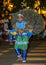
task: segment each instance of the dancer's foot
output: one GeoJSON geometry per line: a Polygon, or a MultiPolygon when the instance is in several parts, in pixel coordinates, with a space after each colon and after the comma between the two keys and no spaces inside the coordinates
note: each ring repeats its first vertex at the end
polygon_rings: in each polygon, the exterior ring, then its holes
{"type": "Polygon", "coordinates": [[[18,58],[22,56],[21,55],[17,55],[18,58]]]}
{"type": "Polygon", "coordinates": [[[25,61],[27,60],[22,60],[23,63],[27,62],[25,61]]]}

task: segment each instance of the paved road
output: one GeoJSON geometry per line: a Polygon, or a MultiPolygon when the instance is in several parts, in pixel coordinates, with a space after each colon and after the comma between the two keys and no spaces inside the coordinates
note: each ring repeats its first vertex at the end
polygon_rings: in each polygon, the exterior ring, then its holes
{"type": "MultiPolygon", "coordinates": [[[[17,58],[17,56],[13,48],[13,46],[10,46],[9,43],[5,43],[5,45],[3,41],[2,44],[0,47],[0,65],[46,65],[46,40],[32,40],[31,42],[30,40],[29,47],[29,48],[27,52],[27,61],[28,62],[24,63],[21,62],[22,58],[20,57],[21,58],[17,58]]],[[[0,43],[1,43],[1,42],[0,41],[0,43]]]]}

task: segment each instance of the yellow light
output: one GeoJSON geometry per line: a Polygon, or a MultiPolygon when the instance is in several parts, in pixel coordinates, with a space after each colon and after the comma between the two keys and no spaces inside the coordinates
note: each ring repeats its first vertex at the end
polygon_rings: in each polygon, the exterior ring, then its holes
{"type": "Polygon", "coordinates": [[[42,15],[43,14],[46,14],[46,11],[45,10],[41,10],[42,15]]]}
{"type": "Polygon", "coordinates": [[[10,11],[12,11],[13,7],[13,5],[14,4],[10,3],[9,2],[7,10],[8,9],[10,11]]]}
{"type": "Polygon", "coordinates": [[[0,20],[0,25],[2,22],[2,20],[0,20]]]}
{"type": "Polygon", "coordinates": [[[38,0],[36,2],[35,0],[34,7],[35,8],[36,8],[40,5],[40,1],[38,0]]]}
{"type": "Polygon", "coordinates": [[[1,16],[4,17],[4,13],[3,12],[1,16]]]}
{"type": "Polygon", "coordinates": [[[39,7],[38,14],[41,14],[40,8],[39,7]]]}
{"type": "Polygon", "coordinates": [[[41,9],[41,14],[43,14],[46,18],[46,10],[41,9]]]}
{"type": "Polygon", "coordinates": [[[9,7],[13,7],[13,5],[9,5],[9,7]]]}
{"type": "MultiPolygon", "coordinates": [[[[13,7],[13,3],[11,3],[11,0],[6,0],[8,1],[4,0],[3,3],[4,7],[7,7],[8,10],[11,11],[12,11],[13,7]]],[[[4,11],[5,9],[6,8],[3,9],[4,11]]]]}
{"type": "Polygon", "coordinates": [[[12,18],[12,15],[10,13],[9,15],[9,20],[13,19],[12,18]]]}

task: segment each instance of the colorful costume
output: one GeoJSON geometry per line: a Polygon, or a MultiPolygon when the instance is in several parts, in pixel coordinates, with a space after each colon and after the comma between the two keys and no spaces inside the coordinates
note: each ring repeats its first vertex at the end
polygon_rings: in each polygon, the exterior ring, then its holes
{"type": "MultiPolygon", "coordinates": [[[[26,60],[26,53],[28,46],[28,41],[30,37],[32,34],[32,32],[26,31],[21,34],[19,33],[18,32],[17,37],[14,48],[17,53],[18,57],[21,56],[19,49],[23,50],[22,51],[22,60],[26,60]]],[[[20,29],[24,29],[26,25],[26,21],[23,20],[20,24],[18,20],[16,23],[16,27],[20,29]]]]}
{"type": "Polygon", "coordinates": [[[10,32],[9,39],[11,45],[14,37],[15,40],[16,38],[16,36],[14,36],[18,33],[14,32],[16,30],[12,29],[8,31],[10,32]]]}
{"type": "MultiPolygon", "coordinates": [[[[23,60],[26,61],[26,56],[28,45],[28,41],[31,36],[33,33],[26,30],[26,31],[21,34],[22,33],[14,34],[17,35],[16,41],[14,47],[15,50],[19,58],[21,56],[20,51],[21,48],[22,52],[22,62],[23,60]]],[[[16,21],[16,27],[20,29],[24,29],[27,23],[25,22],[27,21],[22,20],[21,24],[19,21],[16,21]]],[[[14,33],[12,34],[11,32],[12,36],[14,33]]]]}

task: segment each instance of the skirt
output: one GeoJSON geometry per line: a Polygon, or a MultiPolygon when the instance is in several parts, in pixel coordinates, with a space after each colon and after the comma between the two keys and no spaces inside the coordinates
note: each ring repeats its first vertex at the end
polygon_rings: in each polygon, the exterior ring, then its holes
{"type": "Polygon", "coordinates": [[[28,46],[28,36],[17,36],[16,43],[15,41],[14,49],[16,49],[27,50],[28,46]]]}

